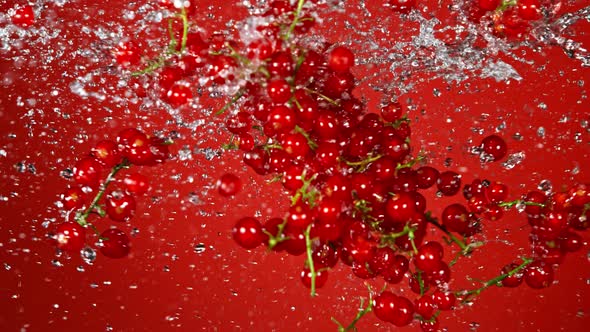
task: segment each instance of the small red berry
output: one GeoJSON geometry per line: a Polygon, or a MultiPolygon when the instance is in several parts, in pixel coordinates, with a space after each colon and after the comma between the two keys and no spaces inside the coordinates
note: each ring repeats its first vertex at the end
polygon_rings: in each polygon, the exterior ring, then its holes
{"type": "MultiPolygon", "coordinates": [[[[508,276],[501,281],[502,285],[505,287],[511,287],[511,288],[519,286],[522,283],[524,274],[522,269],[514,273],[510,276],[508,276]]],[[[503,274],[507,274],[512,271],[516,269],[519,265],[515,263],[510,263],[502,268],[501,273],[503,274]]]]}
{"type": "Polygon", "coordinates": [[[141,195],[147,192],[149,188],[149,181],[148,177],[139,173],[134,173],[130,174],[127,174],[123,180],[123,183],[127,192],[137,195],[141,195]]]}
{"type": "Polygon", "coordinates": [[[501,0],[478,0],[478,7],[486,11],[492,11],[496,9],[500,4],[501,0]]]}
{"type": "Polygon", "coordinates": [[[498,161],[505,157],[507,153],[507,146],[504,140],[499,136],[495,135],[486,136],[482,141],[480,146],[483,150],[484,156],[483,160],[490,161],[498,161]]]}
{"type": "Polygon", "coordinates": [[[236,176],[227,172],[226,174],[222,175],[218,181],[217,180],[217,185],[218,191],[221,196],[227,197],[236,195],[241,189],[241,180],[236,176]]]}
{"type": "Polygon", "coordinates": [[[21,27],[26,27],[31,26],[34,22],[35,18],[33,9],[30,5],[26,5],[16,9],[11,19],[13,24],[23,26],[21,27]]]}
{"type": "Polygon", "coordinates": [[[184,84],[176,83],[167,91],[166,96],[166,100],[173,108],[177,108],[186,104],[194,97],[190,88],[190,87],[184,84]]]}
{"type": "Polygon", "coordinates": [[[141,52],[139,47],[136,43],[132,41],[126,42],[121,42],[118,46],[114,52],[115,59],[117,63],[121,66],[125,68],[135,65],[139,63],[141,59],[141,52]]]}
{"type": "Polygon", "coordinates": [[[233,228],[232,232],[234,240],[241,246],[246,249],[252,249],[258,246],[262,243],[264,239],[264,235],[262,227],[258,220],[250,217],[246,217],[239,220],[233,228]]]}
{"type": "Polygon", "coordinates": [[[56,231],[55,240],[59,249],[70,252],[75,252],[80,250],[84,247],[86,235],[85,228],[77,223],[73,222],[66,222],[58,226],[56,231]]]}
{"type": "Polygon", "coordinates": [[[281,79],[275,79],[268,82],[267,87],[267,94],[271,101],[275,103],[280,104],[287,102],[291,97],[291,87],[285,79],[279,78],[281,79]]]}
{"type": "Polygon", "coordinates": [[[62,196],[62,202],[66,210],[80,209],[84,205],[85,201],[84,197],[86,196],[80,187],[73,187],[66,190],[66,192],[62,196]]]}
{"type": "Polygon", "coordinates": [[[126,257],[129,253],[131,248],[130,245],[130,240],[128,236],[124,232],[120,230],[115,228],[111,228],[104,231],[100,236],[101,241],[102,245],[100,248],[100,252],[107,257],[112,258],[121,258],[126,257]]]}
{"type": "Polygon", "coordinates": [[[518,16],[525,20],[536,20],[541,18],[541,5],[539,0],[518,0],[518,16]]]}
{"type": "Polygon", "coordinates": [[[330,53],[328,59],[328,67],[334,71],[339,72],[347,72],[354,64],[354,54],[347,47],[340,46],[333,49],[330,53]]]}
{"type": "Polygon", "coordinates": [[[106,167],[110,168],[116,165],[122,161],[122,157],[118,149],[118,144],[111,140],[103,140],[98,142],[91,152],[92,156],[106,167]]]}
{"type": "Polygon", "coordinates": [[[82,186],[88,186],[94,188],[98,187],[101,179],[101,173],[103,169],[102,165],[94,158],[90,157],[86,157],[78,161],[75,166],[74,171],[74,178],[77,183],[82,186]]]}
{"type": "MultiPolygon", "coordinates": [[[[315,288],[319,288],[323,287],[326,283],[328,278],[328,271],[324,269],[318,269],[318,267],[315,267],[315,271],[316,275],[315,280],[315,288]]],[[[305,287],[310,288],[311,288],[312,282],[312,274],[310,269],[306,267],[301,272],[301,280],[305,287]]]]}
{"type": "Polygon", "coordinates": [[[541,261],[537,261],[532,263],[526,267],[524,274],[524,279],[527,285],[534,289],[540,289],[550,287],[554,280],[554,274],[552,266],[541,261]]]}
{"type": "Polygon", "coordinates": [[[392,9],[393,10],[397,12],[403,13],[407,13],[411,11],[415,6],[417,1],[413,0],[389,0],[389,4],[392,9]]]}
{"type": "Polygon", "coordinates": [[[134,197],[131,195],[121,191],[116,191],[107,196],[105,205],[105,209],[107,214],[111,219],[115,221],[124,222],[130,219],[134,215],[136,208],[136,203],[134,197]]]}

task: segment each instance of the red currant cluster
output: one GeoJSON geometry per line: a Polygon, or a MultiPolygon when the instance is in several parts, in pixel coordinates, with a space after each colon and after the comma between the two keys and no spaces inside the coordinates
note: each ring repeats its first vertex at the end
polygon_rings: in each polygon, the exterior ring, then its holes
{"type": "Polygon", "coordinates": [[[491,27],[496,35],[508,38],[521,39],[525,37],[531,29],[534,22],[539,21],[549,14],[554,2],[550,0],[472,0],[468,5],[467,12],[471,20],[476,22],[480,22],[484,16],[491,19],[491,27]]]}
{"type": "Polygon", "coordinates": [[[130,128],[120,132],[115,141],[105,140],[98,142],[88,155],[77,162],[73,171],[73,175],[76,185],[69,188],[62,196],[61,203],[69,218],[73,211],[74,220],[59,224],[53,237],[59,249],[70,252],[79,252],[87,243],[86,228],[90,228],[98,235],[100,252],[104,255],[111,258],[119,258],[127,256],[130,250],[130,241],[125,232],[116,228],[110,228],[100,233],[90,220],[93,215],[103,218],[107,216],[112,220],[118,222],[125,222],[132,218],[136,209],[135,195],[143,195],[149,190],[148,177],[139,173],[128,173],[123,177],[118,177],[120,170],[129,169],[133,166],[154,165],[164,162],[169,157],[168,143],[156,137],[149,137],[144,133],[136,129],[130,128]]]}
{"type": "MultiPolygon", "coordinates": [[[[521,200],[507,201],[508,187],[500,183],[476,179],[463,187],[466,204],[452,203],[443,210],[440,221],[429,213],[423,191],[433,187],[443,196],[456,196],[462,189],[461,175],[452,171],[442,171],[426,165],[422,156],[412,156],[411,131],[403,106],[395,100],[385,101],[375,113],[351,93],[357,83],[351,71],[355,61],[353,52],[347,47],[327,44],[311,45],[296,37],[308,32],[316,21],[303,0],[293,5],[287,0],[270,1],[267,10],[253,26],[246,26],[250,36],[247,42],[232,39],[228,34],[215,33],[207,38],[190,29],[188,19],[194,7],[178,8],[182,29],[170,29],[171,40],[167,51],[134,75],[150,74],[162,100],[177,109],[193,100],[194,83],[227,92],[232,91],[231,99],[216,115],[228,113],[225,125],[233,137],[226,147],[243,151],[243,162],[259,174],[281,182],[292,198],[287,216],[271,218],[263,224],[254,217],[243,217],[233,228],[233,238],[242,248],[253,249],[264,244],[271,250],[306,257],[300,280],[313,294],[327,282],[329,271],[340,262],[351,267],[352,273],[361,280],[382,277],[388,284],[398,284],[405,280],[417,297],[413,300],[386,290],[375,296],[348,327],[339,326],[342,331],[351,329],[359,318],[372,310],[379,319],[402,327],[418,319],[423,331],[437,331],[438,315],[470,300],[489,287],[499,285],[514,287],[524,281],[533,288],[548,287],[553,281],[553,265],[561,262],[564,253],[578,250],[583,242],[575,230],[586,230],[590,198],[588,186],[578,185],[566,192],[547,196],[540,192],[531,192],[521,200]],[[500,275],[473,290],[450,291],[451,268],[460,256],[468,255],[484,243],[468,240],[481,231],[484,220],[499,220],[506,208],[516,207],[526,212],[532,226],[533,256],[505,266],[500,275]],[[429,225],[441,231],[448,241],[459,248],[456,258],[443,260],[445,248],[438,241],[424,241],[429,225]]],[[[520,26],[509,18],[514,11],[521,21],[540,19],[540,7],[535,0],[482,1],[477,4],[482,12],[494,11],[494,17],[507,16],[495,30],[509,37],[520,26]]],[[[490,134],[476,149],[482,162],[500,161],[507,155],[507,145],[501,137],[490,134]]],[[[137,46],[133,41],[120,44],[114,58],[125,69],[143,62],[137,46]]],[[[241,188],[240,178],[226,173],[217,183],[222,196],[235,195],[241,188]]],[[[393,0],[388,5],[395,11],[407,13],[416,5],[412,0],[393,0]]],[[[113,220],[126,220],[131,215],[120,204],[114,217],[107,211],[113,220]]],[[[151,164],[140,156],[125,156],[130,164],[151,164]]],[[[89,212],[101,210],[94,204],[85,209],[84,223],[89,212]]],[[[77,177],[86,177],[86,172],[77,171],[77,177]]]]}
{"type": "MultiPolygon", "coordinates": [[[[226,128],[234,136],[227,146],[244,152],[243,162],[259,174],[281,182],[292,198],[288,213],[284,218],[271,218],[263,224],[254,217],[243,217],[233,227],[233,238],[242,248],[253,249],[263,244],[273,251],[307,256],[300,278],[312,295],[327,282],[329,271],[340,262],[350,266],[354,275],[362,280],[381,276],[388,284],[398,284],[405,280],[417,296],[414,301],[385,290],[373,298],[352,324],[369,311],[374,311],[378,319],[403,327],[418,319],[423,331],[437,331],[439,314],[471,299],[485,289],[500,284],[514,288],[524,279],[532,288],[548,287],[552,282],[556,251],[562,253],[579,249],[582,240],[571,228],[584,229],[586,224],[569,220],[586,218],[590,193],[585,186],[576,186],[575,191],[561,198],[563,209],[557,214],[554,204],[539,192],[530,193],[522,200],[507,202],[507,187],[502,183],[476,180],[462,188],[468,206],[457,203],[445,207],[439,222],[427,210],[427,201],[421,192],[435,186],[440,195],[453,196],[461,192],[462,180],[460,174],[424,165],[423,156],[412,156],[411,131],[403,106],[398,101],[385,101],[377,112],[370,112],[364,103],[351,94],[357,83],[351,71],[355,61],[353,53],[348,47],[325,44],[311,46],[294,37],[308,32],[315,21],[302,0],[293,6],[289,1],[276,0],[271,2],[257,25],[249,28],[255,37],[245,43],[217,33],[204,40],[200,33],[189,29],[188,18],[189,8],[181,8],[182,33],[171,31],[172,38],[168,52],[135,74],[152,74],[163,99],[172,107],[181,107],[193,98],[190,82],[228,88],[221,91],[236,91],[229,102],[217,114],[227,113],[226,128]],[[460,256],[469,254],[484,243],[467,241],[481,230],[484,219],[496,220],[502,217],[503,209],[523,205],[531,221],[535,241],[542,239],[544,253],[505,266],[499,276],[470,291],[450,291],[451,268],[460,256]],[[428,225],[436,227],[460,249],[456,258],[444,261],[444,247],[437,241],[425,241],[428,225]]],[[[483,162],[500,161],[507,155],[507,145],[501,137],[492,135],[483,139],[477,150],[483,162]]],[[[226,173],[218,182],[218,190],[223,197],[236,194],[241,188],[240,178],[226,173]]],[[[116,59],[123,66],[140,63],[140,58],[131,43],[118,48],[116,59]]],[[[389,4],[392,9],[406,14],[414,6],[414,1],[398,1],[389,4]]],[[[505,1],[491,9],[504,12],[518,4],[505,1]]],[[[533,8],[523,0],[517,7],[525,14],[533,8]]]]}

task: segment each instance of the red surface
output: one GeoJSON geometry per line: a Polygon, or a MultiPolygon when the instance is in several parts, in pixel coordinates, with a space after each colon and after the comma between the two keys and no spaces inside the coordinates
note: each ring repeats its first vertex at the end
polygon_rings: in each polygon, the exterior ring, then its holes
{"type": "MultiPolygon", "coordinates": [[[[88,89],[106,95],[106,99],[83,98],[70,92],[70,83],[87,73],[113,64],[109,52],[115,42],[81,30],[81,26],[115,31],[120,23],[123,36],[134,36],[135,22],[123,20],[123,11],[139,8],[124,1],[109,1],[107,5],[81,1],[45,5],[35,26],[60,35],[43,43],[35,32],[19,39],[13,31],[9,49],[0,51],[0,147],[7,155],[0,155],[0,228],[0,301],[0,327],[2,331],[104,331],[111,327],[115,331],[335,331],[331,316],[348,323],[356,313],[359,299],[368,295],[362,282],[351,275],[349,268],[341,266],[334,270],[317,298],[311,298],[298,277],[305,258],[266,253],[262,247],[247,253],[232,241],[230,231],[237,218],[260,212],[263,219],[284,214],[288,200],[280,189],[242,167],[238,154],[226,153],[207,161],[202,154],[192,153],[192,160],[176,160],[143,171],[153,179],[151,197],[139,199],[137,217],[121,228],[140,230],[132,239],[132,257],[113,261],[99,255],[93,265],[87,265],[78,257],[57,257],[41,223],[51,218],[61,220],[54,203],[69,182],[59,176],[60,171],[71,166],[100,139],[113,137],[120,128],[138,125],[147,132],[177,130],[181,135],[173,150],[216,148],[229,138],[198,111],[183,110],[182,116],[186,122],[204,119],[209,123],[194,130],[177,126],[170,115],[162,109],[142,109],[130,98],[114,99],[126,89],[116,89],[117,77],[106,73],[88,89]],[[212,188],[217,178],[227,171],[240,175],[246,188],[233,199],[221,199],[212,188]],[[35,173],[18,171],[16,164],[34,165],[35,173]],[[193,248],[198,243],[206,244],[206,251],[197,254],[193,248]],[[200,203],[190,203],[191,193],[197,193],[200,203]],[[94,49],[90,57],[76,51],[94,49]],[[61,261],[62,267],[53,266],[52,260],[61,261]]],[[[510,185],[512,198],[536,187],[541,180],[550,180],[556,189],[578,182],[590,182],[590,136],[582,121],[590,121],[587,93],[590,71],[555,47],[544,46],[540,51],[518,55],[534,62],[528,65],[505,57],[523,77],[522,81],[499,82],[474,78],[460,84],[448,84],[439,79],[420,83],[400,100],[417,108],[411,113],[414,150],[424,149],[433,164],[441,168],[446,157],[453,160],[448,168],[462,173],[466,182],[476,177],[494,178],[510,185]],[[505,121],[506,127],[501,133],[509,143],[509,153],[525,151],[526,159],[512,170],[504,170],[498,163],[483,166],[465,151],[505,121]],[[541,125],[548,133],[542,138],[536,134],[541,125]],[[523,136],[522,142],[511,138],[518,132],[523,136]],[[435,88],[443,93],[437,97],[432,93],[435,88]],[[578,132],[581,142],[573,140],[578,132]]],[[[590,322],[590,265],[586,248],[568,256],[556,274],[558,282],[547,290],[535,291],[523,285],[515,290],[489,289],[471,307],[441,314],[441,323],[451,331],[468,331],[471,323],[479,325],[478,331],[582,331],[590,322]]],[[[526,219],[512,212],[502,220],[485,226],[489,244],[453,269],[454,288],[473,287],[464,278],[486,279],[495,276],[503,265],[528,252],[526,219]],[[510,246],[493,240],[497,238],[513,242],[510,246]]],[[[244,9],[227,3],[213,2],[194,18],[209,34],[229,19],[244,16],[244,9]]],[[[341,28],[345,18],[360,12],[356,4],[348,4],[343,15],[330,14],[329,26],[320,30],[330,41],[345,41],[352,33],[341,28]]],[[[394,330],[370,314],[357,325],[360,331],[394,330]]],[[[392,38],[408,40],[416,31],[411,25],[399,32],[398,20],[391,18],[392,38]]],[[[588,23],[579,23],[574,26],[576,39],[589,48],[588,23]]],[[[462,198],[439,199],[430,194],[429,207],[437,214],[445,204],[462,198]]],[[[381,96],[363,89],[373,106],[381,96]]],[[[159,27],[141,33],[157,35],[163,32],[159,27]]],[[[579,1],[566,8],[580,8],[590,3],[579,1]]],[[[1,12],[13,7],[13,3],[0,3],[1,12]]],[[[97,221],[97,227],[106,228],[112,221],[97,221]]],[[[373,12],[375,21],[391,14],[373,12]]],[[[381,289],[383,281],[375,280],[373,289],[381,289]]],[[[417,331],[417,325],[398,330],[417,331]]],[[[10,26],[0,19],[0,30],[10,26]]],[[[427,72],[413,79],[430,76],[427,72]]],[[[437,8],[433,1],[427,8],[437,8]]]]}

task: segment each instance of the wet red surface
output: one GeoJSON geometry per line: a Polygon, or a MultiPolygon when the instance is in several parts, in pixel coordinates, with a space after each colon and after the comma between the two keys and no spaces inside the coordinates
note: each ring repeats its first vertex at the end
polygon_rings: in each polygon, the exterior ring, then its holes
{"type": "MultiPolygon", "coordinates": [[[[141,107],[134,97],[123,94],[131,89],[117,87],[118,78],[110,53],[115,37],[99,38],[95,32],[102,29],[133,37],[141,12],[132,20],[123,19],[125,11],[137,10],[141,5],[109,0],[108,5],[79,1],[44,5],[33,29],[46,29],[45,33],[59,35],[44,44],[38,32],[22,37],[10,32],[10,47],[0,51],[0,152],[0,197],[0,292],[0,326],[3,331],[154,331],[335,331],[331,316],[345,323],[355,316],[360,298],[368,296],[365,285],[344,265],[333,270],[317,298],[311,298],[298,278],[305,258],[267,252],[262,247],[249,252],[237,246],[231,238],[231,228],[238,218],[260,212],[262,219],[284,215],[289,200],[278,184],[271,184],[241,165],[240,153],[222,153],[208,160],[203,151],[217,148],[229,138],[212,123],[216,121],[195,110],[181,110],[184,123],[203,120],[207,123],[194,129],[181,126],[163,108],[141,107]],[[136,218],[121,227],[129,233],[136,227],[131,257],[115,261],[99,255],[91,266],[78,257],[57,257],[42,222],[52,219],[61,220],[54,203],[70,182],[59,175],[102,138],[113,138],[120,129],[137,126],[150,133],[178,131],[179,137],[172,149],[176,152],[186,147],[193,151],[191,160],[174,159],[163,165],[141,170],[153,180],[149,197],[139,198],[136,218]],[[227,171],[241,176],[245,189],[233,199],[222,198],[213,190],[216,179],[227,171]],[[90,72],[100,72],[86,88],[105,97],[83,97],[72,92],[72,82],[90,72]],[[204,251],[194,249],[199,244],[206,246],[204,251]]],[[[418,83],[419,77],[431,77],[430,73],[415,74],[416,86],[399,100],[417,109],[411,113],[413,149],[425,151],[431,163],[444,170],[443,163],[450,157],[449,169],[460,172],[467,183],[476,177],[493,178],[508,184],[514,197],[534,188],[543,180],[550,180],[556,190],[577,182],[590,182],[589,104],[587,98],[590,70],[565,55],[559,47],[545,46],[538,52],[524,51],[516,53],[532,65],[502,56],[522,77],[521,81],[496,82],[492,79],[473,78],[458,84],[436,79],[418,83]],[[501,125],[511,153],[524,152],[526,159],[509,171],[496,162],[482,167],[477,158],[466,151],[501,125]],[[540,127],[545,128],[544,138],[537,135],[540,127]]],[[[473,306],[440,315],[441,325],[455,332],[478,326],[477,331],[582,331],[590,322],[590,265],[586,248],[568,256],[556,274],[557,283],[544,291],[533,290],[524,285],[516,289],[493,288],[483,293],[473,306]]],[[[453,267],[454,289],[474,287],[465,278],[484,279],[493,278],[504,264],[529,253],[527,219],[510,211],[503,220],[485,225],[486,246],[453,267]]],[[[194,21],[210,34],[232,18],[243,18],[247,11],[238,6],[213,1],[195,14],[194,21]]],[[[350,32],[342,27],[346,18],[360,12],[357,4],[347,4],[345,13],[334,15],[318,31],[332,41],[345,41],[350,32]]],[[[395,329],[369,314],[358,323],[359,331],[386,331],[395,329]]],[[[463,198],[438,198],[428,191],[429,208],[437,215],[447,203],[463,198]]],[[[589,48],[588,23],[580,22],[573,27],[575,38],[589,48]]],[[[141,29],[140,35],[160,35],[163,27],[155,24],[153,30],[141,29]]],[[[381,96],[363,89],[373,108],[381,96]]],[[[392,291],[409,295],[406,283],[389,287],[392,291]]],[[[401,40],[415,33],[415,26],[394,35],[401,40]]],[[[114,222],[99,219],[95,225],[103,230],[114,222]]],[[[590,4],[580,1],[562,10],[576,9],[590,4]]],[[[9,2],[0,3],[2,13],[14,5],[9,2]]],[[[12,31],[9,23],[0,21],[0,29],[12,31]]],[[[375,279],[373,289],[380,289],[385,282],[375,279]]],[[[398,31],[398,19],[392,18],[392,31],[398,31]]],[[[374,12],[375,21],[390,13],[374,12]]],[[[399,331],[419,331],[415,324],[399,331]]],[[[367,69],[359,67],[356,74],[363,75],[367,69]]]]}

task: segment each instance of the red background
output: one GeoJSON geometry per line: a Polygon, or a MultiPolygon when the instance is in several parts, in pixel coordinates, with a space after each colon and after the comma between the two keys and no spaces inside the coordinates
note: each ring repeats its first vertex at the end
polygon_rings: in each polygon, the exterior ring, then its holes
{"type": "MultiPolygon", "coordinates": [[[[162,166],[141,170],[153,180],[150,197],[139,199],[137,215],[128,225],[118,225],[129,232],[135,227],[132,256],[117,261],[98,256],[93,265],[85,264],[80,257],[56,257],[42,222],[52,219],[61,220],[54,204],[69,182],[58,175],[102,138],[113,138],[119,129],[136,125],[148,132],[180,133],[173,150],[217,148],[229,138],[212,121],[196,109],[186,109],[180,114],[186,123],[202,119],[207,123],[193,130],[174,124],[173,117],[160,107],[139,108],[140,103],[123,96],[127,88],[116,88],[118,76],[105,70],[114,63],[108,52],[120,36],[162,34],[162,25],[138,28],[137,18],[126,20],[123,15],[142,6],[121,1],[93,5],[89,0],[39,6],[37,23],[23,37],[1,16],[0,31],[8,33],[0,58],[0,148],[7,156],[0,155],[0,301],[0,326],[2,331],[104,331],[111,327],[115,331],[240,331],[335,331],[331,316],[348,323],[355,315],[360,297],[367,297],[366,287],[344,265],[335,269],[317,298],[311,298],[298,279],[305,258],[268,253],[262,247],[249,252],[238,247],[231,239],[231,228],[238,218],[260,212],[263,219],[284,214],[287,200],[279,185],[272,185],[241,166],[239,154],[225,153],[207,161],[202,153],[192,153],[192,160],[175,159],[162,166]],[[233,199],[221,199],[213,189],[216,179],[226,171],[240,175],[246,188],[233,199]],[[103,70],[86,89],[106,95],[105,100],[73,94],[70,87],[75,78],[103,70]],[[121,31],[120,35],[102,39],[94,33],[99,30],[121,31]],[[17,163],[34,166],[35,171],[18,171],[17,163]],[[202,242],[207,248],[200,254],[193,247],[202,242]],[[200,203],[189,202],[196,194],[200,203]]],[[[551,181],[556,189],[578,182],[590,182],[588,123],[590,116],[587,92],[590,70],[566,56],[559,47],[544,46],[535,53],[531,49],[514,52],[531,64],[500,56],[522,74],[522,81],[496,82],[491,79],[473,78],[459,84],[432,78],[430,72],[412,75],[416,86],[400,99],[417,110],[411,111],[413,148],[425,150],[432,164],[444,170],[443,161],[452,158],[448,168],[462,173],[465,182],[481,176],[510,184],[512,198],[536,187],[542,179],[551,181]],[[504,122],[507,127],[500,132],[509,143],[509,153],[524,151],[526,159],[510,171],[496,163],[483,166],[465,151],[504,122]],[[541,125],[547,132],[543,138],[536,134],[541,125]],[[517,132],[524,138],[520,141],[512,138],[517,132]],[[432,89],[442,92],[437,98],[432,89]]],[[[471,306],[440,315],[441,323],[451,331],[465,331],[477,326],[477,331],[580,331],[590,324],[590,266],[587,247],[569,256],[556,273],[556,285],[538,292],[524,285],[516,289],[489,289],[471,306]]],[[[462,259],[453,271],[454,288],[473,287],[465,278],[489,279],[516,256],[529,254],[525,217],[510,211],[503,220],[487,225],[484,234],[489,243],[469,259],[462,259]],[[512,242],[503,244],[495,238],[512,242]]],[[[416,26],[399,20],[388,12],[369,7],[371,18],[357,19],[361,12],[356,2],[347,4],[344,13],[330,13],[319,33],[334,42],[345,42],[358,37],[343,26],[347,18],[367,29],[370,20],[391,25],[385,44],[417,34],[416,26]]],[[[247,15],[242,7],[224,1],[201,4],[193,20],[209,34],[231,19],[247,15]]],[[[359,331],[393,330],[370,314],[358,324],[359,331]]],[[[568,33],[589,48],[588,23],[579,22],[568,33]]],[[[420,4],[425,16],[432,15],[450,20],[434,1],[420,4]]],[[[437,214],[447,204],[461,198],[440,199],[429,193],[429,208],[437,214]]],[[[587,0],[568,3],[561,13],[590,5],[587,0]]],[[[381,96],[364,91],[373,107],[381,96]]],[[[405,284],[390,287],[394,292],[408,294],[405,284]]],[[[4,13],[15,4],[0,1],[0,12],[4,13]]],[[[367,58],[371,52],[357,44],[359,56],[367,58]]],[[[95,221],[101,230],[112,224],[111,220],[95,221]]],[[[384,283],[378,279],[371,284],[378,290],[384,283]]],[[[398,330],[420,330],[416,325],[398,330]]]]}

